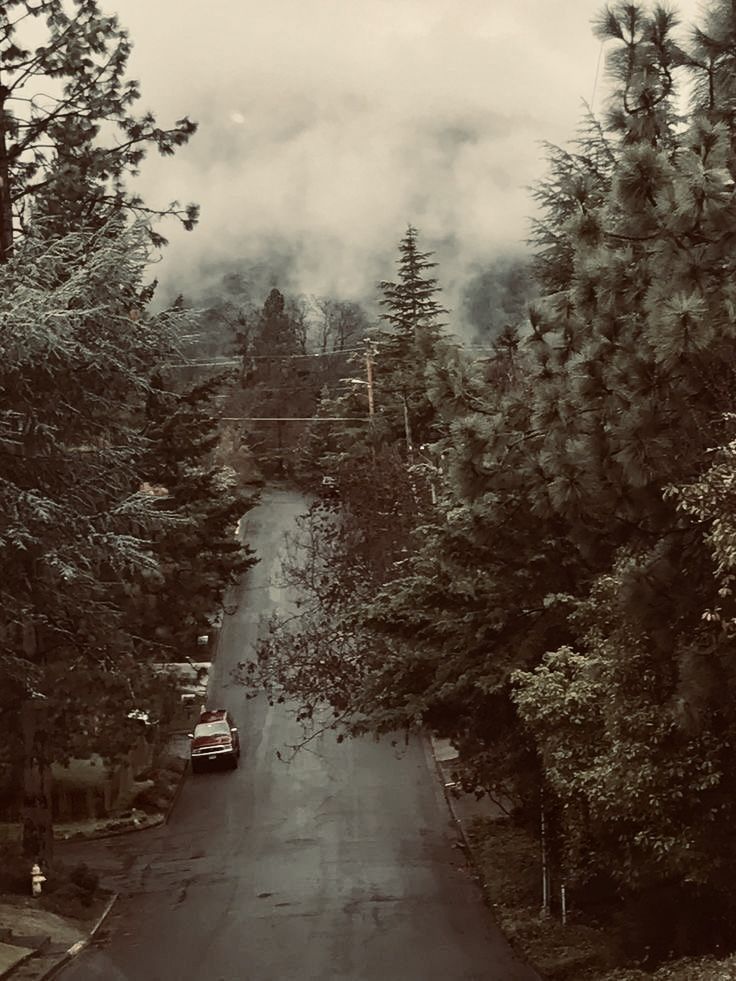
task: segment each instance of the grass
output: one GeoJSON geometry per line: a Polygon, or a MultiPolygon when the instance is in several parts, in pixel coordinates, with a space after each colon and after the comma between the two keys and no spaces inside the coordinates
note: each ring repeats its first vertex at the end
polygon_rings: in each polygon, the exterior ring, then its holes
{"type": "Polygon", "coordinates": [[[598,981],[736,981],[736,956],[731,956],[722,960],[707,958],[684,959],[661,967],[653,973],[648,973],[636,970],[615,970],[605,975],[598,981]]]}
{"type": "Polygon", "coordinates": [[[619,940],[615,930],[591,926],[584,923],[579,913],[572,911],[565,926],[554,916],[542,916],[540,911],[541,879],[539,843],[528,831],[513,825],[512,821],[477,818],[471,826],[469,833],[473,856],[484,884],[486,896],[498,924],[522,959],[534,967],[546,981],[736,981],[736,954],[721,960],[712,957],[680,959],[663,965],[651,972],[623,966],[619,940]]]}
{"type": "Polygon", "coordinates": [[[52,764],[51,770],[55,784],[74,789],[84,789],[97,787],[105,784],[109,777],[109,772],[101,756],[95,754],[88,759],[73,759],[69,761],[68,765],[52,764]]]}
{"type": "Polygon", "coordinates": [[[566,926],[554,917],[543,915],[540,907],[541,885],[539,845],[528,832],[509,821],[478,818],[470,828],[470,838],[474,856],[484,883],[487,897],[497,922],[512,945],[547,981],[588,981],[599,977],[615,963],[614,945],[604,932],[579,922],[571,915],[566,926]]]}

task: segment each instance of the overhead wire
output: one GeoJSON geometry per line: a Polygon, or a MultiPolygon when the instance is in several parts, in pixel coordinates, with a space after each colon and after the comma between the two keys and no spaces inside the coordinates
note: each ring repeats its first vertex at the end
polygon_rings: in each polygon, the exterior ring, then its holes
{"type": "Polygon", "coordinates": [[[287,354],[253,355],[247,354],[232,358],[209,361],[185,361],[177,363],[167,362],[161,367],[222,367],[241,366],[244,361],[258,361],[293,360],[340,356],[355,353],[364,353],[364,348],[351,348],[337,351],[315,352],[303,354],[287,354]]]}

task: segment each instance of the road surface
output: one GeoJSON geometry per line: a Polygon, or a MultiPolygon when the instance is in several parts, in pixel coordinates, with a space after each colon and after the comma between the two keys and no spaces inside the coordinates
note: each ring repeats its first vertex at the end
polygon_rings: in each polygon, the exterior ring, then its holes
{"type": "Polygon", "coordinates": [[[229,708],[240,728],[243,754],[239,770],[188,776],[170,823],[162,828],[118,838],[103,846],[101,859],[121,897],[98,942],[73,961],[59,976],[64,981],[347,981],[533,981],[538,977],[516,961],[492,920],[466,867],[451,817],[425,743],[421,738],[400,747],[367,739],[338,744],[330,734],[313,741],[287,764],[276,756],[301,733],[287,708],[247,699],[230,675],[234,665],[252,651],[262,615],[288,602],[278,576],[282,535],[303,507],[302,499],[288,491],[268,491],[243,523],[242,533],[262,559],[244,578],[237,612],[224,619],[210,703],[229,708]]]}

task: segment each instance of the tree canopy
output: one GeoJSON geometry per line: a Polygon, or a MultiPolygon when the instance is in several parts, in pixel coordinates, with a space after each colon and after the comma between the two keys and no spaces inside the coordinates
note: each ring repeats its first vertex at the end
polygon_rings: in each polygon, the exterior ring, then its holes
{"type": "Polygon", "coordinates": [[[252,503],[230,466],[223,465],[215,400],[219,381],[187,390],[165,369],[195,318],[181,306],[152,313],[153,285],[147,282],[151,244],[165,241],[148,221],[154,215],[173,214],[189,229],[196,222],[196,206],[149,207],[128,185],[149,146],[168,156],[194,133],[196,126],[184,117],[165,130],[151,113],[133,115],[139,87],[124,76],[131,47],[127,33],[92,0],[9,0],[0,11],[0,289],[2,309],[0,399],[0,540],[4,571],[0,607],[0,727],[4,735],[1,768],[23,769],[24,849],[38,861],[50,858],[49,763],[100,751],[108,760],[126,752],[142,715],[153,721],[164,719],[177,695],[175,684],[156,670],[157,661],[186,656],[222,605],[226,589],[254,559],[234,536],[237,521],[252,503]],[[170,620],[175,595],[179,618],[170,620]]]}

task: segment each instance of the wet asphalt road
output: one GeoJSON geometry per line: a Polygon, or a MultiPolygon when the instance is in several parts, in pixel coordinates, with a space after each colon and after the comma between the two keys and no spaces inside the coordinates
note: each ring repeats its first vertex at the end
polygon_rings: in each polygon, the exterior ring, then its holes
{"type": "Polygon", "coordinates": [[[276,754],[302,733],[285,707],[245,700],[241,689],[230,680],[230,669],[252,649],[262,614],[288,601],[277,581],[281,536],[302,508],[301,498],[286,491],[269,491],[245,524],[244,533],[262,560],[244,579],[238,611],[224,621],[210,703],[229,707],[240,728],[243,752],[239,770],[189,776],[169,824],[162,828],[97,843],[99,864],[122,896],[95,943],[58,976],[64,981],[308,981],[461,981],[534,981],[536,974],[517,963],[491,919],[455,845],[457,836],[425,742],[418,739],[406,746],[363,739],[338,745],[331,734],[318,738],[286,764],[276,754]]]}

